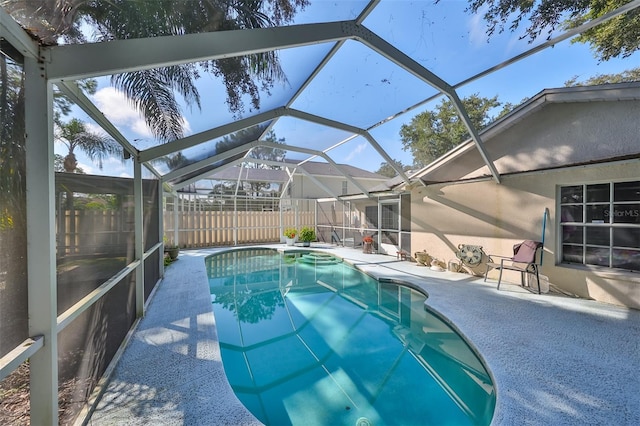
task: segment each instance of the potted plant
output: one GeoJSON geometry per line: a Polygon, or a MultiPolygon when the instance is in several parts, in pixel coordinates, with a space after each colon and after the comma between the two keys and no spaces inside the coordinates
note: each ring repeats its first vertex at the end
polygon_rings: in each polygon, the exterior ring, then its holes
{"type": "Polygon", "coordinates": [[[169,242],[168,238],[166,236],[163,238],[164,246],[164,253],[166,253],[172,261],[176,260],[178,257],[180,249],[179,246],[169,242]]]}
{"type": "Polygon", "coordinates": [[[363,239],[363,252],[366,253],[373,253],[373,237],[371,236],[364,236],[363,239]]]}
{"type": "Polygon", "coordinates": [[[299,237],[302,242],[303,242],[303,246],[308,247],[310,246],[310,242],[316,240],[316,236],[315,231],[313,228],[304,226],[300,231],[299,237]]]}
{"type": "Polygon", "coordinates": [[[294,245],[296,236],[298,232],[296,228],[289,227],[291,228],[286,228],[284,231],[284,235],[286,238],[286,242],[288,246],[292,246],[294,245]]]}

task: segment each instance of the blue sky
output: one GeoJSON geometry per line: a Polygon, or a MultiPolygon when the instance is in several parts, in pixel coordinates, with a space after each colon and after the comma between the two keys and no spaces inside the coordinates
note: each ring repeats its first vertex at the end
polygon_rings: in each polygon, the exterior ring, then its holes
{"type": "MultiPolygon", "coordinates": [[[[443,1],[436,5],[431,2],[391,1],[382,2],[365,21],[364,25],[452,85],[532,47],[526,40],[520,40],[522,32],[497,34],[487,39],[483,19],[465,13],[466,1],[458,0],[443,1]]],[[[294,103],[292,107],[366,129],[378,122],[433,95],[437,91],[356,41],[347,41],[344,46],[302,95],[294,103]]],[[[586,45],[566,41],[458,89],[460,97],[476,93],[486,97],[498,96],[499,101],[516,104],[546,88],[560,87],[574,75],[583,80],[598,74],[618,73],[640,65],[640,55],[636,54],[629,58],[599,63],[586,45]]],[[[280,56],[288,81],[262,93],[261,112],[284,105],[332,45],[323,44],[281,51],[280,56]]],[[[96,104],[124,135],[142,149],[156,143],[140,116],[103,78],[93,99],[96,104]]],[[[205,74],[199,82],[202,99],[202,111],[185,109],[184,123],[187,134],[203,131],[233,120],[224,103],[225,94],[222,84],[205,74]]],[[[350,134],[292,118],[283,118],[273,127],[278,138],[285,138],[287,144],[322,150],[345,140],[350,134]]],[[[418,113],[434,106],[437,100],[373,129],[371,133],[392,158],[409,165],[412,160],[409,152],[403,150],[399,135],[400,127],[418,113]]],[[[335,162],[351,164],[372,171],[378,168],[383,159],[362,137],[358,137],[328,152],[335,162]]],[[[367,2],[336,1],[319,1],[298,17],[297,23],[353,19],[367,2]]],[[[107,163],[103,172],[79,154],[81,165],[87,172],[127,176],[132,172],[119,160],[107,163]]],[[[289,151],[287,158],[303,159],[305,155],[289,151]]],[[[245,116],[257,113],[246,108],[245,116]]],[[[64,154],[64,149],[57,147],[56,152],[64,154]]],[[[82,113],[78,113],[79,118],[86,120],[82,113]]]]}

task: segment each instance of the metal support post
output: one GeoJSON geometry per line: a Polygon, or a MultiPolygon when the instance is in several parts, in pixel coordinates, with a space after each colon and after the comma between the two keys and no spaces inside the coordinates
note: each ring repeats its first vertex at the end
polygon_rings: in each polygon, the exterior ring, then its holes
{"type": "Polygon", "coordinates": [[[57,324],[56,242],[55,233],[55,194],[53,116],[53,92],[51,84],[47,81],[38,61],[32,58],[25,58],[25,113],[26,139],[27,237],[29,332],[30,336],[43,335],[44,339],[44,346],[30,358],[30,420],[32,425],[58,425],[58,347],[57,324]]]}
{"type": "Polygon", "coordinates": [[[136,268],[135,274],[136,290],[136,314],[138,318],[144,316],[144,255],[143,216],[144,218],[143,207],[143,193],[142,180],[141,165],[138,161],[134,161],[134,231],[135,259],[141,262],[136,268]]]}

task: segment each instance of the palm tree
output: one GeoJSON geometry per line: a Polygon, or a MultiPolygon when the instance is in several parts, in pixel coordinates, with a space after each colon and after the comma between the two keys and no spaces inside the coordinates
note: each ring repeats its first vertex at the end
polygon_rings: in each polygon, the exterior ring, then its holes
{"type": "MultiPolygon", "coordinates": [[[[27,21],[35,33],[46,43],[54,43],[61,37],[70,43],[86,42],[81,26],[89,24],[96,33],[99,40],[124,39],[185,34],[240,29],[260,28],[282,25],[291,22],[296,13],[308,5],[309,0],[248,0],[238,1],[210,0],[92,0],[44,0],[36,2],[25,2],[21,0],[5,0],[2,7],[14,16],[27,21]]],[[[163,142],[181,138],[183,134],[182,110],[174,91],[183,97],[188,107],[200,106],[200,95],[194,83],[202,73],[209,73],[224,80],[228,108],[238,117],[244,112],[243,96],[249,96],[252,108],[259,109],[261,88],[267,90],[277,82],[286,80],[275,51],[247,56],[133,72],[112,76],[112,84],[127,95],[133,104],[142,114],[156,137],[163,142]]]]}
{"type": "Polygon", "coordinates": [[[118,143],[107,137],[87,130],[85,123],[75,118],[60,126],[56,136],[56,140],[64,144],[68,149],[68,154],[64,157],[63,164],[64,171],[70,173],[78,172],[78,162],[75,154],[76,150],[82,151],[88,158],[97,163],[100,169],[102,169],[103,161],[110,156],[122,155],[122,148],[118,143]]]}
{"type": "MultiPolygon", "coordinates": [[[[68,153],[62,160],[62,167],[65,172],[70,173],[84,173],[79,167],[75,153],[78,150],[82,151],[89,159],[97,163],[102,170],[103,160],[112,155],[119,155],[122,159],[122,148],[118,143],[107,137],[87,130],[85,123],[75,118],[66,123],[58,123],[58,127],[55,138],[59,142],[63,143],[68,148],[68,153]]],[[[65,207],[70,213],[70,217],[75,217],[74,195],[73,190],[66,188],[65,207]]],[[[65,215],[58,215],[58,231],[59,235],[65,235],[67,226],[65,219],[65,215]]],[[[68,232],[73,235],[76,231],[76,220],[70,220],[68,232]]],[[[72,250],[76,241],[72,239],[70,243],[72,250]]]]}

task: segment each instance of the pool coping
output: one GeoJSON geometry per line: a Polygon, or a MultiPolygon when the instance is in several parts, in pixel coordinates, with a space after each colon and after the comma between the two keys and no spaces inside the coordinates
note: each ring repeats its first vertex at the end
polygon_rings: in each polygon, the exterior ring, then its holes
{"type": "MultiPolygon", "coordinates": [[[[454,326],[472,345],[490,371],[496,387],[497,400],[492,424],[640,424],[640,382],[637,367],[640,363],[640,311],[554,294],[533,294],[515,285],[503,284],[500,291],[496,290],[494,281],[452,272],[440,272],[386,255],[365,254],[358,250],[319,244],[299,249],[324,251],[337,255],[369,275],[404,283],[428,293],[427,306],[454,326]]],[[[261,424],[235,397],[224,374],[210,301],[204,262],[206,256],[233,248],[182,250],[178,261],[168,267],[164,277],[110,377],[103,394],[87,424],[96,425],[131,424],[211,424],[256,425],[261,424]]],[[[259,245],[285,251],[292,249],[281,244],[259,245]]]]}

